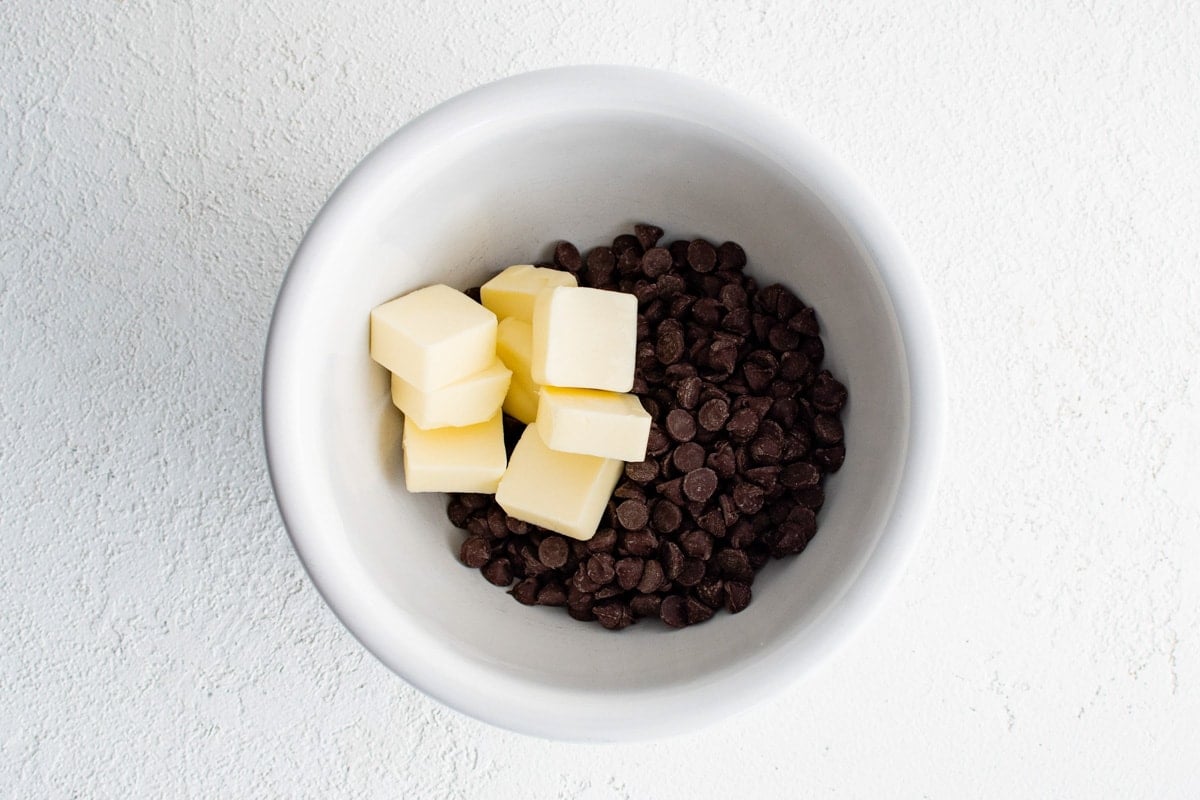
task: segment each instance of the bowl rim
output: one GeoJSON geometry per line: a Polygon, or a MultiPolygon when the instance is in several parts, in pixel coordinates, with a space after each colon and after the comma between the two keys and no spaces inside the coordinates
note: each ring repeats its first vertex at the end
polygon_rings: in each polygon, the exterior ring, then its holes
{"type": "Polygon", "coordinates": [[[263,442],[270,479],[282,521],[305,570],[327,605],[364,648],[415,688],[464,714],[508,730],[554,739],[589,741],[624,741],[657,738],[695,729],[750,707],[800,681],[853,638],[900,580],[933,503],[945,438],[945,376],[936,322],[922,279],[892,222],[853,174],[816,141],[783,117],[734,93],[696,79],[661,70],[626,66],[591,65],[550,68],[499,79],[444,101],[405,124],[365,156],[334,190],[307,230],[282,280],[265,345],[262,381],[263,442]],[[497,105],[523,93],[539,97],[607,91],[630,84],[692,97],[699,119],[719,108],[722,116],[737,114],[751,125],[771,152],[802,160],[815,178],[809,184],[856,235],[872,258],[894,310],[908,368],[910,409],[907,453],[889,518],[866,562],[844,593],[807,631],[805,648],[780,646],[768,656],[773,662],[751,681],[723,678],[720,692],[703,680],[679,690],[637,694],[636,710],[612,696],[609,703],[561,713],[536,713],[572,702],[571,690],[515,681],[501,692],[465,692],[466,679],[488,677],[481,673],[468,676],[466,666],[447,649],[436,665],[418,648],[396,647],[397,634],[374,624],[372,598],[344,578],[351,565],[322,542],[323,526],[316,524],[302,464],[290,457],[295,448],[276,421],[287,418],[289,368],[280,354],[289,329],[302,321],[296,313],[315,262],[338,228],[348,223],[349,200],[370,193],[383,179],[379,164],[406,159],[431,136],[446,135],[484,109],[497,114],[497,105]]]}

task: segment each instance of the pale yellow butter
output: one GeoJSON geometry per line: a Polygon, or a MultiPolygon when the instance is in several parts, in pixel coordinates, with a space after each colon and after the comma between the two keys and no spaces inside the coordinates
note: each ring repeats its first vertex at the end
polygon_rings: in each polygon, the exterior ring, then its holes
{"type": "Polygon", "coordinates": [[[494,493],[506,468],[506,456],[501,415],[498,411],[485,422],[463,427],[447,427],[425,430],[416,425],[411,418],[405,417],[402,445],[406,487],[411,492],[459,492],[494,493]]]}
{"type": "Polygon", "coordinates": [[[496,492],[496,500],[509,515],[576,539],[586,540],[594,536],[603,512],[625,465],[621,460],[554,451],[545,445],[535,423],[527,426],[514,451],[496,492]]]}
{"type": "Polygon", "coordinates": [[[531,377],[536,384],[562,387],[599,389],[627,393],[633,386],[637,329],[637,299],[633,294],[579,287],[557,287],[543,290],[536,298],[532,328],[531,377]]]}
{"type": "Polygon", "coordinates": [[[500,409],[509,388],[512,373],[501,360],[496,359],[488,369],[438,389],[423,392],[393,373],[391,381],[392,402],[421,428],[430,429],[450,426],[457,427],[476,424],[488,420],[500,409]]]}
{"type": "Polygon", "coordinates": [[[439,284],[420,289],[374,308],[370,316],[370,351],[372,359],[420,391],[429,391],[443,387],[489,368],[495,359],[497,320],[495,314],[451,287],[439,284]]]}
{"type": "Polygon", "coordinates": [[[576,389],[545,386],[541,388],[536,421],[538,430],[546,445],[552,450],[590,455],[635,462],[644,460],[652,418],[636,396],[590,389],[576,389]]]}
{"type": "Polygon", "coordinates": [[[480,287],[482,304],[496,314],[499,319],[514,318],[526,322],[532,322],[535,299],[538,293],[546,288],[560,286],[578,286],[575,277],[567,272],[555,269],[536,267],[532,265],[515,265],[507,268],[480,287]]]}
{"type": "Polygon", "coordinates": [[[500,320],[497,332],[497,355],[512,372],[512,379],[503,403],[504,412],[524,423],[534,423],[537,414],[539,386],[533,382],[530,376],[532,337],[532,328],[529,323],[511,317],[500,320]]]}

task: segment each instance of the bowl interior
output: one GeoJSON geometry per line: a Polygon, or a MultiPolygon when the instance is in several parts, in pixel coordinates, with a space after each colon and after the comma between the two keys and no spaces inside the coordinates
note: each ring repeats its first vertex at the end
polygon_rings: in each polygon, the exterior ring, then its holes
{"type": "Polygon", "coordinates": [[[297,480],[281,490],[281,504],[300,551],[335,610],[349,595],[358,598],[354,631],[400,674],[474,715],[488,717],[476,704],[505,705],[494,693],[537,686],[542,702],[571,697],[577,719],[634,713],[639,698],[715,685],[752,669],[782,646],[801,652],[806,636],[854,582],[886,526],[904,465],[910,410],[905,354],[891,303],[871,253],[844,217],[820,195],[803,159],[781,159],[745,137],[680,115],[617,107],[501,115],[446,133],[419,125],[403,147],[389,142],[339,193],[314,226],[282,301],[288,314],[273,334],[270,370],[288,395],[286,419],[268,420],[271,436],[289,440],[297,480]],[[526,608],[456,560],[463,533],[446,521],[444,495],[412,495],[404,489],[400,452],[401,415],[390,404],[386,372],[368,359],[368,313],[378,303],[436,281],[466,289],[509,264],[549,259],[554,241],[567,238],[583,249],[605,243],[642,220],[660,224],[671,238],[733,239],[743,244],[759,283],[784,282],[817,310],[827,350],[826,366],[848,386],[851,399],[844,416],[849,453],[843,469],[829,480],[816,538],[801,556],[771,563],[758,575],[750,608],[679,632],[646,622],[616,634],[570,619],[562,609],[526,608]]]}

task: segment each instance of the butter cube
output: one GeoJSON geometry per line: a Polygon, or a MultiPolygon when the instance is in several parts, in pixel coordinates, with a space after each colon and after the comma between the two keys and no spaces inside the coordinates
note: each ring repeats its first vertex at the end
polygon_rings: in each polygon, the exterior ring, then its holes
{"type": "Polygon", "coordinates": [[[540,291],[546,288],[558,286],[577,286],[576,278],[568,272],[549,268],[541,268],[530,265],[513,265],[502,271],[481,287],[481,303],[496,314],[499,319],[514,318],[527,322],[532,321],[535,298],[540,291]]]}
{"type": "Polygon", "coordinates": [[[487,421],[499,410],[508,391],[512,372],[497,358],[488,369],[441,388],[429,391],[421,391],[393,373],[391,380],[391,392],[393,403],[420,428],[460,427],[487,421]]]}
{"type": "Polygon", "coordinates": [[[438,428],[430,430],[419,428],[409,416],[405,418],[402,443],[406,487],[411,492],[461,492],[494,493],[507,465],[501,414],[497,411],[489,420],[471,426],[438,428]]]}
{"type": "Polygon", "coordinates": [[[370,350],[371,358],[417,389],[427,391],[443,387],[489,368],[495,359],[497,319],[493,313],[455,289],[439,284],[420,289],[374,308],[370,316],[370,350]]]}
{"type": "Polygon", "coordinates": [[[627,393],[632,387],[634,376],[637,328],[637,298],[628,293],[577,287],[557,287],[543,290],[536,298],[532,330],[531,376],[536,384],[564,387],[600,389],[627,393]]]}
{"type": "Polygon", "coordinates": [[[536,421],[538,430],[546,445],[553,450],[637,462],[644,460],[652,418],[636,396],[589,389],[560,388],[547,386],[541,389],[536,421]]]}
{"type": "Polygon", "coordinates": [[[532,326],[528,323],[509,316],[499,322],[497,333],[497,354],[513,375],[503,403],[504,412],[526,424],[534,422],[537,414],[539,386],[533,382],[530,373],[532,341],[532,326]]]}
{"type": "Polygon", "coordinates": [[[501,479],[496,495],[497,502],[509,515],[576,539],[587,540],[594,536],[602,515],[625,465],[621,460],[554,451],[546,446],[535,424],[528,425],[513,452],[508,468],[501,479]]]}

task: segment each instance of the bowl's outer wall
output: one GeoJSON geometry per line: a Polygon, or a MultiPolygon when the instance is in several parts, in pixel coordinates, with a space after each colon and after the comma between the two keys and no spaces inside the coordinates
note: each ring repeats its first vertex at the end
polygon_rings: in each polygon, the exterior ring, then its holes
{"type": "Polygon", "coordinates": [[[412,122],[372,153],[341,186],[315,221],[289,270],[273,319],[264,379],[264,426],[272,478],[288,530],[316,585],[347,626],[377,656],[409,681],[455,708],[501,726],[555,738],[624,739],[682,731],[746,706],[797,678],[845,639],[896,580],[925,513],[940,452],[943,394],[937,338],[919,280],[896,234],[873,203],[822,150],[776,117],[712,87],[665,73],[627,68],[566,68],[511,78],[458,97],[412,122]],[[759,575],[751,608],[678,633],[647,623],[616,634],[571,620],[559,610],[523,607],[455,560],[461,534],[446,522],[442,495],[411,495],[404,490],[399,457],[399,414],[389,405],[386,373],[367,358],[367,317],[371,306],[434,281],[466,288],[508,264],[547,258],[554,241],[566,238],[585,248],[604,243],[639,220],[657,222],[674,238],[735,239],[744,245],[759,283],[785,282],[817,309],[827,349],[826,365],[849,386],[846,467],[829,481],[819,534],[801,557],[772,564],[759,575]]]}

